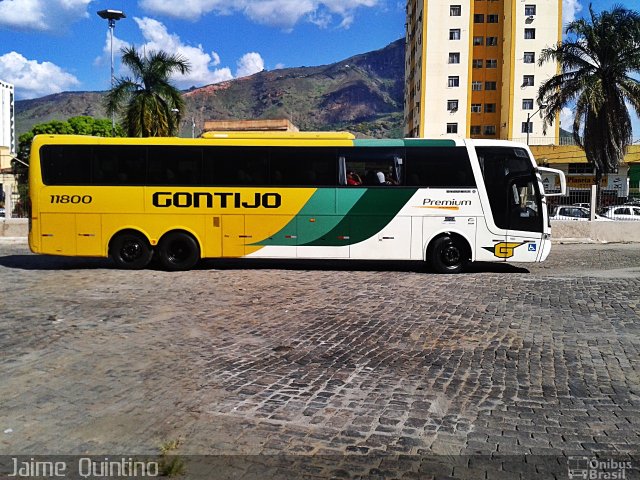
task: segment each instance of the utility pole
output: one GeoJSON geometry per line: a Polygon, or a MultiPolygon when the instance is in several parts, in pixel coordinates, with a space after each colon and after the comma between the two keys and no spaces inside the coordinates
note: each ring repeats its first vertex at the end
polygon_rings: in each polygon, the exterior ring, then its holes
{"type": "MultiPolygon", "coordinates": [[[[113,89],[115,83],[114,68],[114,63],[113,40],[114,32],[116,21],[126,17],[123,11],[116,10],[101,10],[96,13],[102,18],[108,20],[108,26],[110,34],[111,68],[110,66],[111,78],[111,88],[113,89]]],[[[115,112],[112,112],[112,131],[115,136],[115,112]]]]}

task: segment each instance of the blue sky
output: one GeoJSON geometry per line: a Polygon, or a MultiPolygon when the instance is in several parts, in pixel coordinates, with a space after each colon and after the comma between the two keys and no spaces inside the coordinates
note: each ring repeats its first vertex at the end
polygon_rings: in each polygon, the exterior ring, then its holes
{"type": "MultiPolygon", "coordinates": [[[[182,54],[190,61],[193,70],[185,77],[175,77],[174,81],[182,88],[204,85],[247,75],[266,69],[327,64],[382,47],[404,36],[405,2],[397,0],[0,0],[0,79],[15,84],[17,99],[33,98],[68,90],[107,90],[110,85],[110,61],[107,22],[95,14],[100,9],[123,10],[128,17],[117,22],[115,31],[116,75],[122,75],[117,60],[119,47],[131,44],[150,50],[161,49],[182,54]]],[[[563,0],[565,22],[587,12],[588,2],[584,0],[563,0]]],[[[592,0],[595,11],[612,7],[613,1],[592,0]]],[[[627,8],[638,8],[637,0],[619,0],[627,8]]],[[[640,123],[636,119],[633,136],[640,137],[640,123]]]]}

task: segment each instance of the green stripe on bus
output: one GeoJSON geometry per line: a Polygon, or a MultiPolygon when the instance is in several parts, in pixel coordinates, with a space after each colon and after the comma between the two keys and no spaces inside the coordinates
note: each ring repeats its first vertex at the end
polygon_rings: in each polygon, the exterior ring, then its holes
{"type": "Polygon", "coordinates": [[[368,189],[362,188],[319,188],[294,218],[271,239],[267,239],[253,244],[257,246],[278,245],[289,245],[293,242],[283,242],[282,237],[285,232],[295,232],[297,244],[304,244],[315,241],[324,237],[338,225],[365,193],[368,189]]]}
{"type": "Polygon", "coordinates": [[[358,243],[371,237],[384,228],[397,214],[400,210],[415,193],[417,189],[409,188],[383,188],[368,188],[365,193],[348,213],[334,228],[321,237],[313,241],[305,243],[300,242],[299,245],[310,246],[343,246],[358,243]]]}
{"type": "Polygon", "coordinates": [[[408,147],[455,147],[456,145],[455,140],[447,139],[440,139],[436,140],[428,139],[404,139],[404,145],[408,147]]]}
{"type": "Polygon", "coordinates": [[[401,147],[405,146],[404,140],[392,139],[357,139],[353,141],[355,147],[401,147]]]}

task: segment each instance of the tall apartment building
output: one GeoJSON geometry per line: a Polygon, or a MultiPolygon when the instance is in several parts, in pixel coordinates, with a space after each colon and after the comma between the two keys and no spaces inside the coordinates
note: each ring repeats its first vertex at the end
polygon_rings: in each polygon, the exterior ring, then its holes
{"type": "Polygon", "coordinates": [[[13,85],[0,80],[0,147],[7,147],[13,154],[16,150],[14,115],[14,87],[13,85]]]}
{"type": "Polygon", "coordinates": [[[12,174],[11,161],[16,150],[14,115],[14,86],[0,80],[0,206],[4,206],[5,198],[4,187],[7,183],[15,186],[15,179],[12,174]]]}
{"type": "Polygon", "coordinates": [[[459,137],[508,139],[525,142],[528,134],[530,144],[556,144],[559,136],[559,121],[549,128],[543,136],[542,121],[538,111],[537,94],[540,84],[558,71],[554,61],[538,66],[539,55],[543,48],[554,45],[562,38],[562,0],[408,0],[407,7],[405,69],[405,135],[409,137],[459,137]]]}

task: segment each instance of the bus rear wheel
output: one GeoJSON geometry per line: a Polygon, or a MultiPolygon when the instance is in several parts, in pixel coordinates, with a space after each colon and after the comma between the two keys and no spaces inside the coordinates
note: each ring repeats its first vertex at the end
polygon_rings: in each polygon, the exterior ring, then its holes
{"type": "Polygon", "coordinates": [[[161,265],[166,269],[172,271],[188,270],[194,267],[200,258],[200,249],[197,241],[190,235],[184,232],[174,231],[166,234],[160,241],[158,248],[158,254],[161,265]]]}
{"type": "Polygon", "coordinates": [[[462,240],[454,236],[445,235],[435,239],[429,249],[429,263],[434,270],[439,273],[458,273],[462,271],[468,262],[469,258],[466,246],[462,240]]]}
{"type": "Polygon", "coordinates": [[[109,255],[119,268],[134,270],[146,268],[151,259],[153,252],[147,240],[142,234],[135,232],[123,232],[116,235],[111,241],[109,251],[109,255]]]}

